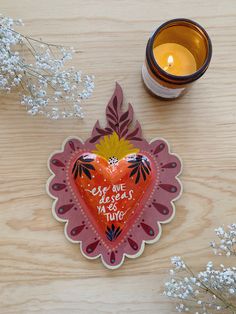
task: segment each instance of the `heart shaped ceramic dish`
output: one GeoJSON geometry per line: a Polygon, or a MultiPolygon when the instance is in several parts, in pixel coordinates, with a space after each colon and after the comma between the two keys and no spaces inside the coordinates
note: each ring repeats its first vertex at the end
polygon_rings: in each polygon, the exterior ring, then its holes
{"type": "Polygon", "coordinates": [[[53,213],[57,220],[66,222],[65,229],[66,236],[71,242],[80,243],[82,254],[89,258],[96,258],[100,256],[105,266],[109,268],[117,268],[123,263],[125,256],[132,257],[137,257],[143,252],[145,243],[152,243],[158,240],[161,234],[161,223],[169,222],[173,218],[175,211],[173,202],[181,195],[181,185],[177,177],[181,171],[181,162],[177,156],[170,153],[168,143],[162,139],[156,139],[149,143],[142,137],[141,126],[137,121],[130,131],[130,125],[133,119],[133,110],[130,104],[127,111],[122,112],[122,104],[123,96],[121,87],[117,83],[115,91],[106,108],[107,126],[103,129],[97,121],[90,137],[84,144],[79,138],[71,138],[66,140],[61,151],[53,153],[49,160],[49,168],[53,175],[49,179],[47,187],[48,192],[55,200],[53,206],[53,213]]]}

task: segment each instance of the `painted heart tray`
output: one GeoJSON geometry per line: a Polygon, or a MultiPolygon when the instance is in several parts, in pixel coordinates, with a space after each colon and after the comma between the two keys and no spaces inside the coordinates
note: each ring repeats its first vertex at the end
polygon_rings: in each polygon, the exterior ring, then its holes
{"type": "Polygon", "coordinates": [[[105,266],[112,269],[117,268],[123,263],[125,256],[132,258],[139,256],[144,250],[145,243],[152,243],[157,241],[161,234],[161,223],[167,223],[174,217],[175,209],[173,202],[181,195],[181,184],[177,177],[181,171],[181,163],[179,158],[170,152],[168,143],[162,139],[156,139],[148,143],[142,136],[141,126],[137,120],[131,128],[133,117],[133,107],[129,104],[127,112],[122,110],[123,93],[120,85],[116,84],[115,91],[107,106],[106,113],[107,124],[105,128],[101,127],[99,121],[95,123],[91,136],[84,142],[78,138],[67,138],[60,151],[56,152],[50,157],[48,166],[53,175],[49,179],[47,186],[48,193],[55,199],[53,206],[53,214],[57,220],[65,222],[65,235],[71,242],[80,243],[81,252],[86,257],[92,259],[100,257],[105,266]]]}

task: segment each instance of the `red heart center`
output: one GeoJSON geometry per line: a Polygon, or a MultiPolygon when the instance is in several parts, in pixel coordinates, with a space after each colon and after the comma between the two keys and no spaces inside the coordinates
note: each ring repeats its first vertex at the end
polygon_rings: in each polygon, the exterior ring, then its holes
{"type": "Polygon", "coordinates": [[[95,154],[87,153],[83,153],[73,164],[72,173],[77,192],[79,193],[84,203],[83,208],[87,211],[89,216],[97,230],[108,244],[122,239],[128,231],[131,226],[133,221],[142,209],[142,205],[149,195],[154,176],[155,177],[154,168],[149,158],[143,154],[135,155],[128,155],[119,161],[117,160],[110,160],[110,163],[102,157],[95,154]]]}

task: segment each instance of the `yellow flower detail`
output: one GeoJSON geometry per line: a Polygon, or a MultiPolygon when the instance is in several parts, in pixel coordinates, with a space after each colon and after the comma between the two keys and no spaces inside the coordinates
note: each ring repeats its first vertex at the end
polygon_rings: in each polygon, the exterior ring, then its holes
{"type": "Polygon", "coordinates": [[[127,155],[130,154],[138,153],[139,149],[134,147],[134,145],[127,140],[123,138],[119,139],[119,138],[116,132],[114,132],[110,135],[104,136],[96,146],[96,150],[92,152],[103,157],[110,162],[114,164],[115,160],[120,160],[127,155]]]}

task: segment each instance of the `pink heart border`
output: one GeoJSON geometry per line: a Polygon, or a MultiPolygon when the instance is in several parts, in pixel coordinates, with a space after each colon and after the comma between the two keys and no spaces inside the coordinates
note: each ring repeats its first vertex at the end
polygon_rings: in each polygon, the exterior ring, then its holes
{"type": "Polygon", "coordinates": [[[125,257],[135,258],[141,255],[144,250],[145,243],[154,243],[158,241],[161,235],[161,224],[170,222],[175,217],[175,206],[173,202],[181,196],[182,190],[182,186],[178,176],[182,170],[182,164],[180,159],[176,154],[170,153],[169,144],[163,139],[153,139],[149,144],[142,136],[141,126],[137,120],[133,129],[129,132],[129,126],[133,119],[133,109],[130,103],[127,112],[122,113],[123,91],[117,82],[114,94],[107,105],[106,114],[108,124],[106,128],[101,128],[98,120],[93,129],[91,137],[87,139],[85,143],[77,137],[70,137],[65,140],[60,151],[53,152],[48,161],[48,168],[52,174],[47,183],[47,193],[55,200],[52,207],[53,216],[59,221],[65,223],[64,231],[67,239],[74,243],[79,243],[82,254],[87,258],[92,259],[100,257],[104,265],[110,269],[115,269],[119,267],[123,264],[125,257]],[[86,216],[79,202],[68,185],[69,180],[66,177],[66,170],[69,166],[69,161],[74,155],[84,151],[91,151],[103,136],[108,135],[115,131],[119,134],[120,127],[114,124],[110,117],[113,111],[122,123],[126,122],[126,126],[122,131],[125,139],[129,140],[134,146],[140,148],[140,153],[145,152],[152,155],[159,168],[159,181],[153,190],[148,199],[141,214],[137,219],[128,233],[125,242],[116,250],[112,250],[105,246],[99,235],[94,227],[86,216]]]}

